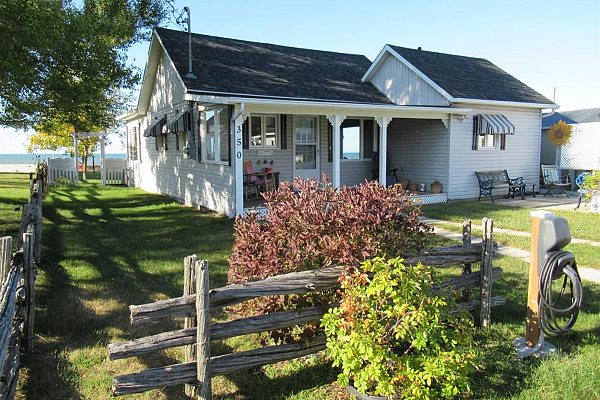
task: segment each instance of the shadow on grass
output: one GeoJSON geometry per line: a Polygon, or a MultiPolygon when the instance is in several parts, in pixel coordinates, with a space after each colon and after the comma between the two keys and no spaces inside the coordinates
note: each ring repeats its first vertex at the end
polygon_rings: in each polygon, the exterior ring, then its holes
{"type": "MultiPolygon", "coordinates": [[[[226,258],[232,242],[232,222],[225,218],[183,207],[163,197],[120,188],[103,188],[96,185],[85,185],[81,187],[56,187],[44,201],[43,256],[37,284],[36,325],[35,330],[38,337],[38,351],[24,358],[27,370],[20,392],[28,399],[73,399],[85,397],[80,387],[83,373],[89,373],[89,368],[102,363],[106,356],[84,360],[78,360],[77,352],[100,346],[106,355],[106,345],[117,338],[122,340],[177,328],[176,322],[169,321],[150,327],[132,327],[129,323],[128,305],[148,303],[160,299],[181,296],[183,288],[183,257],[195,253],[211,261],[211,284],[222,287],[226,280],[226,258]]],[[[137,359],[148,368],[176,363],[176,359],[161,353],[137,359]]]]}

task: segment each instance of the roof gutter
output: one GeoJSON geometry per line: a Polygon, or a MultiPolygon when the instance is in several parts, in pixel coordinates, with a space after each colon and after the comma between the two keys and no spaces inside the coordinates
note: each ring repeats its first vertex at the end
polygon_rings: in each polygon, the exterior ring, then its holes
{"type": "Polygon", "coordinates": [[[478,99],[460,98],[454,98],[453,101],[455,103],[463,103],[477,105],[499,106],[510,107],[532,108],[543,109],[557,109],[561,106],[553,103],[533,103],[521,102],[509,101],[487,100],[478,99]]]}
{"type": "Polygon", "coordinates": [[[405,111],[412,112],[423,112],[443,114],[467,114],[471,112],[472,108],[443,107],[421,106],[410,106],[387,104],[373,104],[357,103],[335,102],[326,102],[299,100],[287,100],[239,97],[228,97],[197,95],[187,93],[186,100],[194,100],[202,102],[214,102],[224,104],[240,103],[248,105],[270,106],[275,108],[280,107],[288,107],[292,106],[301,108],[310,107],[328,108],[332,110],[341,110],[364,111],[387,113],[392,113],[405,111]]]}

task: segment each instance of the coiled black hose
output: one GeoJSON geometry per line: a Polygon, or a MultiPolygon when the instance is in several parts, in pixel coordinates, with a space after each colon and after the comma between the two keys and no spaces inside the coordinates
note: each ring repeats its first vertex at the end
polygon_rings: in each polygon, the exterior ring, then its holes
{"type": "Polygon", "coordinates": [[[583,289],[573,254],[567,251],[561,250],[550,253],[540,272],[539,288],[540,292],[539,319],[540,325],[544,332],[548,334],[559,334],[570,330],[576,321],[578,316],[583,297],[583,289]],[[557,304],[565,295],[565,291],[568,282],[569,284],[571,303],[567,308],[557,308],[557,304]],[[556,299],[553,299],[552,286],[554,278],[559,278],[564,275],[563,282],[561,290],[556,299]],[[563,325],[558,321],[558,318],[565,318],[568,317],[567,323],[563,325]]]}

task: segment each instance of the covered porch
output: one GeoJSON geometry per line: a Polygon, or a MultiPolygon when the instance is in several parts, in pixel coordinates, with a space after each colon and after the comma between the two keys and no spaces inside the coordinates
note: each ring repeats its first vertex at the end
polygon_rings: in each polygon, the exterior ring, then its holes
{"type": "Polygon", "coordinates": [[[387,178],[394,173],[398,180],[405,179],[417,186],[410,191],[424,203],[443,202],[447,200],[446,192],[448,182],[450,126],[452,115],[466,116],[471,110],[467,108],[335,103],[247,98],[206,98],[196,95],[188,100],[204,101],[210,100],[215,103],[220,100],[230,105],[231,150],[236,214],[242,214],[245,208],[260,206],[262,200],[249,190],[248,179],[263,178],[263,173],[271,171],[276,175],[276,182],[292,181],[296,177],[321,179],[322,174],[327,175],[335,187],[357,185],[372,180],[377,180],[385,185],[392,183],[387,178]],[[434,194],[430,186],[434,181],[442,184],[442,192],[434,194]]]}

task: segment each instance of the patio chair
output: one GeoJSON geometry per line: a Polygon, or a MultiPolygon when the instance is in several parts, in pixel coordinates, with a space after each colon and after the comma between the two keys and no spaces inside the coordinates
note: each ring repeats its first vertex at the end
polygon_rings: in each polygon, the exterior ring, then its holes
{"type": "MultiPolygon", "coordinates": [[[[389,169],[390,152],[387,152],[386,157],[388,170],[386,178],[386,187],[397,183],[398,181],[397,173],[398,169],[397,168],[389,169]]],[[[372,151],[372,180],[379,180],[379,155],[378,151],[372,151]]]]}
{"type": "Polygon", "coordinates": [[[579,174],[575,180],[575,182],[579,189],[578,190],[578,200],[577,205],[574,210],[576,210],[580,207],[582,199],[589,191],[583,187],[584,182],[586,178],[591,173],[587,172],[582,172],[584,173],[579,174]]]}
{"type": "Polygon", "coordinates": [[[264,191],[275,190],[276,182],[275,177],[273,172],[257,172],[254,168],[251,161],[246,161],[243,163],[245,175],[244,184],[247,189],[246,194],[246,199],[248,192],[253,188],[258,198],[260,188],[264,188],[264,191]]]}
{"type": "Polygon", "coordinates": [[[569,199],[570,197],[565,189],[571,186],[568,176],[561,176],[560,169],[557,165],[542,165],[542,170],[544,183],[546,188],[546,193],[543,195],[545,196],[549,194],[554,198],[554,191],[558,191],[560,193],[564,193],[569,199]]]}

